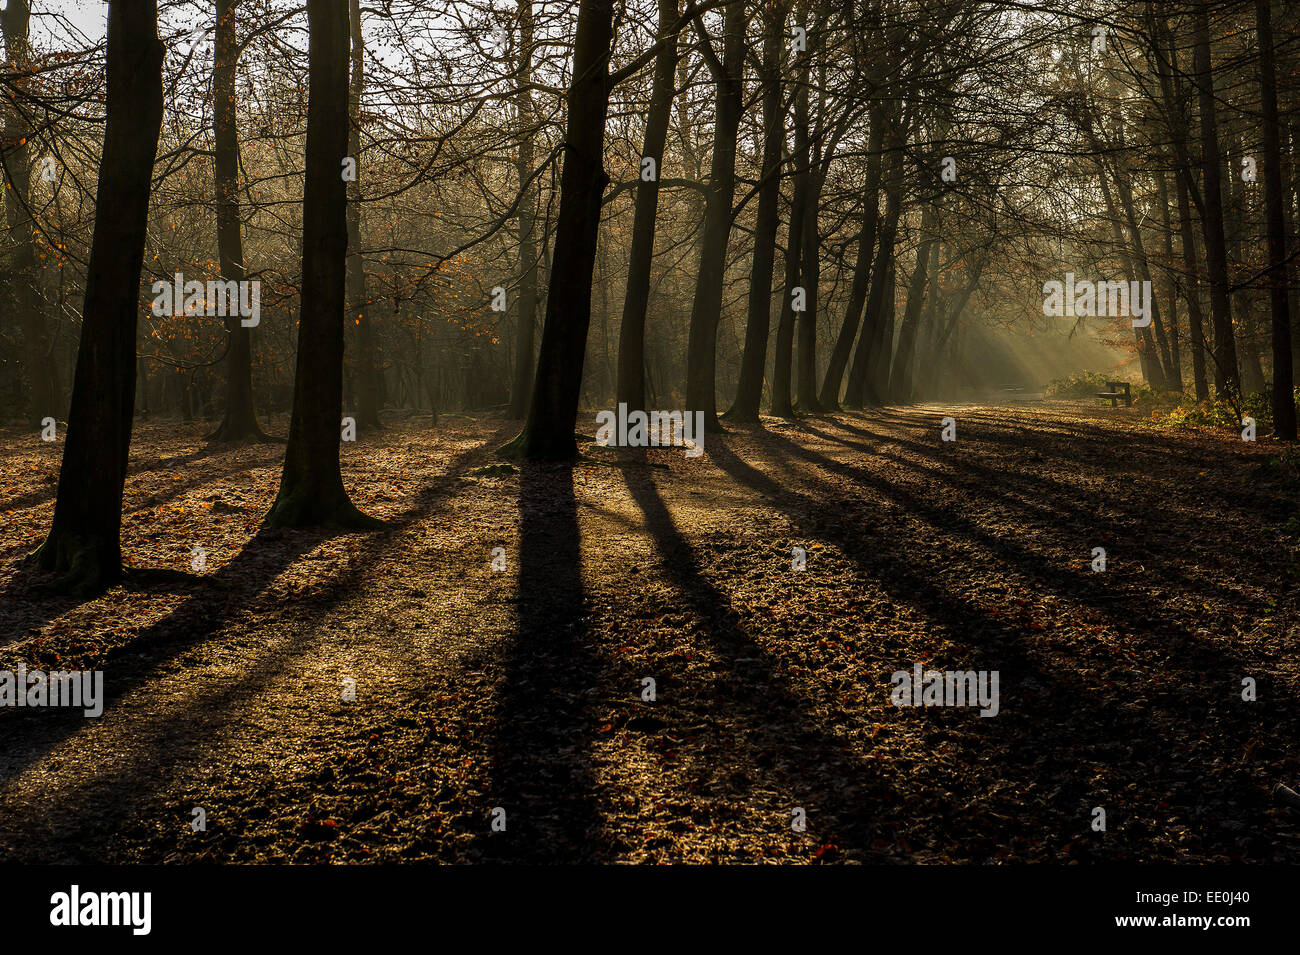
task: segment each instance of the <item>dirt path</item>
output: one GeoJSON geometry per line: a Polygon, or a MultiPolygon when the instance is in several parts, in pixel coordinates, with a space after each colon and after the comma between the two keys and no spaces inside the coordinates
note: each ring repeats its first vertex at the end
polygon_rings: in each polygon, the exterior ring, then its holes
{"type": "Polygon", "coordinates": [[[51,861],[693,861],[1300,861],[1300,815],[1270,802],[1275,783],[1300,784],[1295,542],[1296,482],[1266,444],[1148,428],[1131,413],[1055,408],[931,407],[815,418],[708,439],[704,458],[653,450],[644,460],[597,448],[576,468],[502,467],[489,451],[509,435],[476,423],[437,432],[396,427],[345,450],[346,476],[361,507],[395,522],[391,532],[356,536],[256,532],[275,492],[280,448],[205,452],[194,429],[143,428],[128,489],[124,535],[137,565],[187,570],[196,545],[208,555],[203,581],[141,580],[86,604],[39,594],[13,566],[48,522],[58,449],[10,432],[0,459],[6,525],[0,537],[0,666],[103,667],[109,700],[103,716],[0,710],[0,858],[51,861]],[[924,668],[999,671],[1001,711],[992,719],[966,708],[892,706],[890,673],[924,668]],[[957,442],[939,441],[941,415],[957,418],[957,442]],[[1241,700],[1242,678],[1257,680],[1258,702],[1241,700]],[[1107,832],[1091,831],[1094,807],[1106,809],[1107,832]],[[1107,549],[1107,570],[1092,571],[1093,547],[1107,549]],[[207,831],[191,831],[193,808],[205,810],[207,831]],[[491,831],[494,807],[505,810],[505,832],[491,831]],[[806,551],[806,569],[792,569],[793,548],[806,551]],[[791,828],[795,808],[806,813],[806,832],[791,828]]]}

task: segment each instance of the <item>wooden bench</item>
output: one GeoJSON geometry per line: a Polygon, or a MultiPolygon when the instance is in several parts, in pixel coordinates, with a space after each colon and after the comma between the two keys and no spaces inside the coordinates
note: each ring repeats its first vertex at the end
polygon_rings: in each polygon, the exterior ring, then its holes
{"type": "Polygon", "coordinates": [[[1127,408],[1132,405],[1130,382],[1114,381],[1107,380],[1106,385],[1108,391],[1096,393],[1097,398],[1107,398],[1111,400],[1111,407],[1116,408],[1118,399],[1122,398],[1127,408]]]}

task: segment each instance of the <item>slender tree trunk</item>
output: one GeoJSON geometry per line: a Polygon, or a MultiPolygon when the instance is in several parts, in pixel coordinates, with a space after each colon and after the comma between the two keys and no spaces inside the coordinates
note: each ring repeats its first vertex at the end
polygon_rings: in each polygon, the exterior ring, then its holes
{"type": "MultiPolygon", "coordinates": [[[[800,282],[801,254],[804,231],[803,222],[807,206],[806,202],[808,179],[806,168],[796,169],[787,235],[783,292],[775,345],[770,414],[785,418],[794,418],[792,387],[793,351],[795,328],[795,313],[793,307],[793,297],[800,282]]],[[[800,134],[796,126],[796,141],[800,134]]]]}
{"type": "Polygon", "coordinates": [[[677,64],[678,0],[659,0],[658,35],[664,44],[656,54],[650,106],[643,142],[642,161],[653,160],[655,175],[647,180],[643,175],[637,187],[633,228],[629,257],[628,274],[620,333],[616,391],[617,401],[632,410],[645,410],[645,327],[647,318],[659,193],[665,147],[675,91],[675,73],[677,64]]]}
{"type": "MultiPolygon", "coordinates": [[[[1126,277],[1136,275],[1138,270],[1124,238],[1119,221],[1119,215],[1109,183],[1109,174],[1099,155],[1096,160],[1099,180],[1107,210],[1107,217],[1112,233],[1114,244],[1126,277]]],[[[1167,386],[1159,356],[1152,337],[1150,327],[1133,327],[1135,342],[1143,375],[1149,386],[1157,391],[1166,390],[1167,386]]]]}
{"type": "Polygon", "coordinates": [[[309,41],[309,85],[302,228],[303,238],[302,285],[293,410],[287,451],[278,494],[265,523],[273,527],[324,525],[357,528],[382,528],[383,523],[363,515],[351,502],[343,484],[340,466],[340,433],[342,414],[346,262],[348,237],[346,184],[341,175],[349,139],[349,11],[339,0],[308,0],[309,41]]]}
{"type": "Polygon", "coordinates": [[[1256,0],[1256,23],[1260,54],[1259,58],[1266,196],[1266,218],[1270,271],[1268,275],[1271,308],[1273,375],[1272,403],[1274,420],[1274,437],[1293,442],[1297,437],[1296,413],[1293,386],[1292,348],[1286,265],[1286,230],[1284,216],[1284,195],[1282,187],[1282,164],[1271,16],[1271,0],[1256,0]]]}
{"type": "Polygon", "coordinates": [[[510,404],[510,418],[523,419],[526,415],[533,381],[536,317],[538,293],[538,255],[534,232],[537,189],[534,185],[524,186],[533,174],[535,125],[536,121],[531,91],[534,36],[533,0],[517,0],[519,39],[519,55],[516,74],[516,114],[520,134],[516,172],[522,191],[518,221],[519,261],[520,274],[518,293],[515,364],[510,404]]]}
{"type": "Polygon", "coordinates": [[[1185,179],[1181,175],[1174,177],[1179,210],[1181,249],[1188,284],[1186,289],[1193,368],[1194,385],[1197,401],[1209,400],[1209,391],[1206,370],[1206,356],[1204,332],[1204,319],[1201,304],[1201,282],[1200,259],[1196,245],[1188,192],[1185,179]]]}
{"type": "Polygon", "coordinates": [[[777,230],[779,226],[780,170],[785,134],[781,76],[782,49],[784,45],[785,5],[771,2],[765,9],[765,28],[762,70],[764,127],[761,178],[750,279],[746,335],[736,401],[727,418],[744,422],[758,422],[770,326],[777,230]]]}
{"type": "Polygon", "coordinates": [[[927,278],[932,250],[937,243],[934,204],[929,202],[923,211],[920,230],[921,240],[917,250],[915,265],[909,283],[906,307],[900,330],[897,351],[894,359],[888,393],[892,404],[908,404],[912,397],[912,367],[915,349],[917,327],[926,295],[927,278]]]}
{"type": "Polygon", "coordinates": [[[29,32],[30,0],[11,0],[0,14],[8,60],[14,72],[12,92],[7,91],[4,114],[7,145],[4,165],[9,175],[10,194],[5,197],[6,216],[12,247],[14,305],[23,341],[23,360],[27,389],[27,421],[37,427],[45,416],[61,417],[53,375],[53,361],[38,291],[39,275],[36,262],[35,224],[32,218],[31,179],[31,124],[17,94],[28,82],[22,75],[31,58],[29,32]]]}
{"type": "MultiPolygon", "coordinates": [[[[893,303],[891,274],[902,201],[903,131],[892,123],[885,140],[890,152],[885,218],[872,271],[872,279],[863,325],[850,369],[844,405],[851,409],[861,409],[868,404],[877,405],[884,400],[871,373],[879,348],[892,346],[893,303]],[[885,333],[886,320],[891,331],[885,333]]],[[[889,358],[887,354],[884,360],[887,369],[889,358]]]]}
{"type": "MultiPolygon", "coordinates": [[[[222,278],[243,284],[247,276],[242,241],[238,192],[239,147],[237,129],[236,72],[238,57],[236,30],[236,10],[239,0],[217,0],[213,74],[215,186],[218,252],[222,278]]],[[[240,315],[228,315],[224,324],[230,341],[226,362],[226,404],[223,422],[208,440],[225,442],[269,440],[257,421],[252,382],[251,328],[243,326],[240,315]]]]}
{"type": "Polygon", "coordinates": [[[1169,314],[1168,332],[1169,336],[1169,366],[1168,371],[1173,388],[1180,393],[1184,391],[1177,302],[1178,284],[1174,268],[1173,235],[1169,193],[1166,174],[1161,170],[1155,174],[1157,189],[1157,199],[1160,205],[1164,251],[1164,265],[1166,296],[1169,314]]]}
{"type": "Polygon", "coordinates": [[[840,405],[840,392],[844,376],[861,321],[871,275],[870,267],[875,249],[876,230],[879,220],[879,193],[885,109],[882,103],[876,102],[871,109],[866,180],[863,196],[863,217],[845,317],[831,353],[820,396],[820,406],[827,411],[839,410],[840,405]]]}
{"type": "Polygon", "coordinates": [[[591,293],[602,197],[608,178],[602,163],[609,92],[608,65],[612,40],[613,0],[585,0],[580,4],[574,50],[573,78],[568,97],[568,115],[559,209],[551,274],[561,279],[550,283],[536,379],[524,430],[504,452],[535,460],[567,460],[577,456],[574,436],[591,308],[591,293]]]}
{"type": "Polygon", "coordinates": [[[162,75],[163,46],[157,35],[156,0],[111,0],[108,15],[107,66],[107,118],[99,171],[93,236],[85,292],[82,331],[54,515],[49,535],[33,557],[42,569],[67,573],[69,586],[84,592],[99,590],[121,578],[120,528],[122,495],[127,468],[134,406],[137,322],[150,190],[163,108],[162,75]]]}
{"type": "Polygon", "coordinates": [[[348,249],[346,268],[346,292],[353,324],[356,330],[357,355],[356,370],[357,427],[361,430],[375,430],[383,428],[379,417],[379,374],[369,304],[367,300],[361,233],[361,158],[360,154],[361,98],[364,85],[364,68],[365,52],[359,0],[348,0],[350,32],[350,59],[351,71],[348,106],[349,113],[347,155],[356,162],[356,178],[348,183],[347,221],[348,249]]]}
{"type": "MultiPolygon", "coordinates": [[[[1125,278],[1151,283],[1152,275],[1143,235],[1137,219],[1131,186],[1127,176],[1116,172],[1115,183],[1132,249],[1132,262],[1138,271],[1125,278]]],[[[1152,362],[1158,364],[1163,388],[1167,388],[1172,380],[1172,360],[1158,298],[1153,294],[1149,303],[1151,323],[1147,334],[1153,333],[1157,348],[1152,351],[1152,362]]],[[[1123,141],[1122,135],[1119,141],[1122,149],[1123,141]]]]}
{"type": "Polygon", "coordinates": [[[688,342],[686,412],[703,411],[706,432],[721,431],[716,414],[716,370],[717,332],[721,314],[726,259],[732,223],[737,139],[742,110],[743,74],[745,46],[746,12],[744,0],[727,0],[724,10],[724,49],[721,63],[711,63],[717,88],[714,144],[711,164],[699,269],[693,302],[688,342]]]}
{"type": "Polygon", "coordinates": [[[1241,394],[1241,388],[1229,297],[1229,282],[1223,212],[1222,176],[1208,22],[1209,0],[1200,0],[1194,15],[1195,62],[1200,116],[1205,213],[1203,224],[1214,335],[1214,377],[1217,391],[1241,394]]]}

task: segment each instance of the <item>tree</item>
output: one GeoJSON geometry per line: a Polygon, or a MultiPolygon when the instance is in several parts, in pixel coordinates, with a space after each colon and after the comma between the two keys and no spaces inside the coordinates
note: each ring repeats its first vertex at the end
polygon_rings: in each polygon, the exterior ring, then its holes
{"type": "Polygon", "coordinates": [[[303,217],[302,287],[293,404],[289,440],[278,495],[265,521],[271,527],[321,525],[374,530],[386,525],[361,513],[352,503],[342,483],[340,464],[347,230],[347,198],[343,170],[349,135],[349,19],[347,6],[337,0],[308,0],[309,35],[309,79],[303,217]]]}
{"type": "Polygon", "coordinates": [[[533,460],[567,460],[576,456],[574,433],[591,308],[591,289],[603,192],[609,180],[603,166],[604,137],[610,87],[608,67],[612,38],[613,0],[582,0],[578,13],[560,196],[551,274],[564,278],[550,283],[536,377],[528,415],[522,432],[503,452],[533,460]]]}
{"type": "MultiPolygon", "coordinates": [[[[213,72],[215,189],[218,251],[222,276],[226,281],[245,282],[247,277],[242,238],[238,192],[239,149],[237,128],[235,79],[239,50],[236,34],[236,10],[239,0],[217,0],[213,72]]],[[[243,325],[239,315],[229,315],[224,325],[229,338],[227,357],[227,398],[223,423],[208,439],[223,442],[270,440],[257,422],[254,404],[252,378],[251,329],[243,325]]]]}
{"type": "Polygon", "coordinates": [[[32,125],[27,116],[27,106],[17,98],[29,80],[21,75],[30,65],[31,53],[29,32],[30,0],[11,0],[0,14],[6,52],[15,74],[11,96],[4,112],[7,147],[4,151],[4,175],[12,191],[5,204],[7,224],[14,244],[13,264],[15,309],[24,341],[24,366],[27,388],[27,420],[37,426],[45,416],[59,416],[52,362],[48,360],[48,337],[42,321],[37,278],[36,253],[36,229],[31,207],[32,125]]]}
{"type": "Polygon", "coordinates": [[[98,591],[122,577],[120,537],[121,509],[134,411],[136,333],[151,181],[163,110],[162,72],[163,46],[157,35],[157,0],[111,0],[108,10],[106,120],[77,364],[51,532],[31,558],[44,570],[64,573],[68,587],[83,592],[98,591]]]}
{"type": "Polygon", "coordinates": [[[701,50],[716,85],[713,152],[709,176],[702,247],[691,313],[687,357],[686,411],[703,411],[706,431],[721,431],[716,414],[715,382],[718,326],[721,315],[724,271],[732,224],[737,140],[742,111],[743,73],[747,19],[744,0],[727,0],[723,14],[723,58],[719,59],[701,21],[696,20],[701,50]]]}
{"type": "Polygon", "coordinates": [[[1272,404],[1275,438],[1291,441],[1297,438],[1296,412],[1293,391],[1293,374],[1286,260],[1286,232],[1284,218],[1284,195],[1282,187],[1282,164],[1271,16],[1271,0],[1256,0],[1256,22],[1259,47],[1259,81],[1261,93],[1265,175],[1267,232],[1269,259],[1268,283],[1270,288],[1273,372],[1272,404]]]}
{"type": "Polygon", "coordinates": [[[871,277],[871,266],[879,217],[879,192],[885,113],[885,105],[877,100],[871,107],[866,178],[862,201],[863,205],[862,220],[845,317],[831,353],[820,396],[820,404],[824,410],[833,411],[840,408],[840,392],[855,338],[861,325],[863,310],[871,277]]]}
{"type": "Polygon", "coordinates": [[[748,301],[746,333],[736,400],[726,417],[732,420],[753,423],[758,421],[770,326],[773,275],[779,214],[781,160],[785,136],[781,76],[781,63],[786,9],[782,2],[773,2],[766,5],[764,13],[764,40],[761,79],[763,95],[763,148],[748,301]]]}
{"type": "Polygon", "coordinates": [[[356,390],[357,406],[356,421],[359,429],[374,430],[383,428],[379,417],[380,373],[376,360],[370,305],[366,297],[366,284],[361,235],[361,192],[360,188],[361,158],[360,132],[361,124],[361,96],[364,88],[365,52],[359,0],[348,0],[350,32],[350,55],[351,73],[349,92],[348,156],[355,161],[354,174],[348,184],[347,221],[348,245],[346,289],[350,312],[357,335],[356,390]]]}
{"type": "Polygon", "coordinates": [[[1200,115],[1202,153],[1201,162],[1204,181],[1204,208],[1203,227],[1210,291],[1211,315],[1214,333],[1214,375],[1217,392],[1239,395],[1241,390],[1228,290],[1229,284],[1223,213],[1222,177],[1208,23],[1208,0],[1200,0],[1194,14],[1194,63],[1200,115]]]}
{"type": "Polygon", "coordinates": [[[531,184],[534,159],[535,118],[531,87],[535,27],[532,0],[518,0],[519,41],[516,72],[516,118],[520,136],[515,168],[521,188],[518,222],[518,248],[519,277],[515,361],[510,403],[510,417],[521,420],[527,413],[534,365],[536,310],[538,291],[538,256],[534,234],[536,190],[531,184]]]}
{"type": "Polygon", "coordinates": [[[675,73],[677,64],[678,0],[659,0],[658,31],[660,45],[656,53],[650,105],[643,142],[642,169],[647,161],[653,163],[653,176],[642,175],[636,189],[635,210],[622,321],[620,329],[616,393],[618,402],[627,405],[629,409],[645,409],[645,364],[644,343],[662,166],[675,89],[675,73]]]}

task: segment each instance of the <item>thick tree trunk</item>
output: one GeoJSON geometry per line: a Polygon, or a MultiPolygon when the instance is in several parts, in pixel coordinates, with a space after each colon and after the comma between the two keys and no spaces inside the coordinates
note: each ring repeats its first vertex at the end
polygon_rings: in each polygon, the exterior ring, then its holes
{"type": "Polygon", "coordinates": [[[1273,371],[1272,405],[1274,420],[1274,436],[1282,440],[1295,440],[1297,436],[1296,413],[1293,386],[1292,348],[1286,262],[1286,230],[1284,216],[1284,195],[1282,187],[1282,164],[1271,16],[1271,0],[1256,0],[1256,23],[1260,54],[1259,60],[1266,201],[1266,220],[1270,270],[1268,274],[1271,310],[1273,371]]]}
{"type": "Polygon", "coordinates": [[[349,135],[349,16],[347,6],[337,0],[307,0],[310,35],[306,165],[302,223],[303,242],[302,285],[293,409],[287,450],[278,496],[265,521],[271,527],[324,525],[357,528],[382,528],[383,523],[363,515],[351,502],[343,484],[340,467],[347,242],[347,193],[342,171],[349,135]]]}
{"type": "Polygon", "coordinates": [[[875,103],[871,109],[866,182],[863,194],[863,217],[845,317],[832,350],[819,399],[822,410],[833,411],[840,408],[840,392],[844,376],[861,321],[871,275],[870,267],[875,249],[876,232],[879,219],[879,193],[885,110],[883,104],[875,103]]]}
{"type": "Polygon", "coordinates": [[[715,130],[699,268],[693,302],[688,342],[687,365],[686,412],[703,411],[706,432],[721,431],[716,414],[716,370],[717,332],[721,314],[726,260],[732,223],[738,129],[741,121],[745,43],[746,13],[744,0],[727,0],[724,13],[724,49],[721,63],[711,63],[716,84],[715,130]]]}
{"type": "Polygon", "coordinates": [[[1214,377],[1217,392],[1239,394],[1241,389],[1228,289],[1229,283],[1223,213],[1222,176],[1207,12],[1210,0],[1201,0],[1194,15],[1195,67],[1200,116],[1205,213],[1203,223],[1214,337],[1214,377]]]}
{"type": "MultiPolygon", "coordinates": [[[[243,253],[238,194],[239,147],[236,120],[236,71],[238,56],[236,29],[236,6],[240,0],[217,0],[213,74],[215,187],[218,252],[222,276],[226,281],[245,282],[247,274],[243,253]]],[[[226,361],[227,381],[225,414],[222,424],[208,439],[223,442],[270,440],[259,425],[256,416],[252,383],[251,329],[243,325],[238,314],[226,317],[225,327],[230,340],[226,361]]]]}
{"type": "Polygon", "coordinates": [[[37,268],[35,224],[31,215],[31,125],[23,106],[15,95],[28,81],[21,75],[30,60],[31,51],[29,34],[30,0],[11,0],[0,15],[8,61],[14,71],[13,87],[4,111],[6,148],[4,166],[8,173],[11,192],[4,203],[12,248],[12,273],[14,304],[23,341],[23,363],[27,388],[26,417],[31,426],[38,426],[45,416],[62,417],[53,372],[53,360],[38,293],[39,272],[37,268]]]}
{"type": "Polygon", "coordinates": [[[675,90],[675,73],[677,64],[678,0],[659,0],[658,35],[663,45],[656,54],[651,99],[643,143],[642,160],[653,160],[655,175],[650,179],[642,178],[637,185],[633,229],[629,254],[628,275],[620,333],[616,393],[618,403],[626,404],[629,410],[645,410],[645,335],[659,194],[664,152],[675,90]]]}
{"type": "Polygon", "coordinates": [[[758,422],[770,326],[777,230],[779,226],[780,170],[785,133],[781,77],[781,56],[784,40],[785,6],[779,2],[766,7],[762,70],[764,131],[761,176],[755,227],[754,250],[751,265],[746,334],[736,400],[726,418],[743,422],[758,422]]]}
{"type": "Polygon", "coordinates": [[[516,172],[522,192],[518,215],[519,277],[514,370],[509,412],[512,419],[525,419],[533,381],[537,300],[538,296],[538,253],[534,234],[535,224],[536,187],[527,184],[533,174],[535,123],[531,86],[535,29],[532,0],[517,0],[519,39],[519,54],[516,73],[516,116],[519,132],[516,172]]]}
{"type": "Polygon", "coordinates": [[[536,460],[567,460],[577,456],[574,435],[591,307],[591,292],[602,196],[608,181],[602,162],[609,92],[608,65],[612,38],[613,0],[583,0],[579,7],[561,184],[561,193],[551,274],[559,279],[550,283],[536,379],[524,430],[504,452],[536,460]]]}
{"type": "Polygon", "coordinates": [[[134,405],[137,323],[151,181],[163,109],[162,74],[163,46],[157,35],[156,0],[111,0],[108,12],[107,69],[107,118],[99,171],[93,236],[86,285],[81,336],[53,522],[48,537],[32,557],[43,569],[67,573],[69,586],[81,591],[94,591],[121,579],[121,505],[128,460],[134,405]]]}

